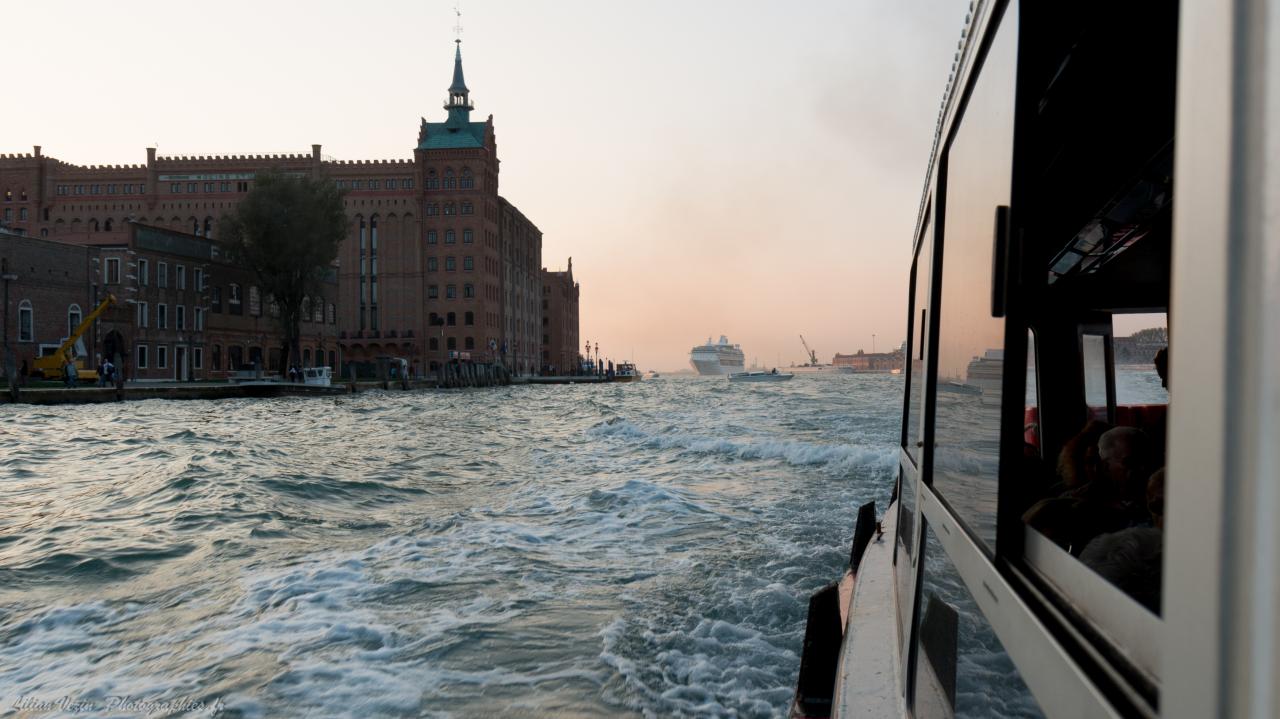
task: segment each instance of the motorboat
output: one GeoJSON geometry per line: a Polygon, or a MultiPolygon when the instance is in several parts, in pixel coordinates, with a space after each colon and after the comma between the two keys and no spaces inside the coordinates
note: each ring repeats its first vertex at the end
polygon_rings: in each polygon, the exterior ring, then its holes
{"type": "Polygon", "coordinates": [[[791,373],[779,373],[775,370],[771,372],[753,371],[729,374],[728,379],[732,382],[781,382],[791,380],[795,375],[791,373]]]}
{"type": "Polygon", "coordinates": [[[319,386],[331,386],[332,370],[330,367],[324,367],[310,367],[302,369],[303,377],[303,383],[306,385],[319,386]]]}
{"type": "Polygon", "coordinates": [[[611,381],[624,382],[635,382],[642,380],[642,375],[634,364],[629,362],[622,362],[617,365],[611,381]]]}

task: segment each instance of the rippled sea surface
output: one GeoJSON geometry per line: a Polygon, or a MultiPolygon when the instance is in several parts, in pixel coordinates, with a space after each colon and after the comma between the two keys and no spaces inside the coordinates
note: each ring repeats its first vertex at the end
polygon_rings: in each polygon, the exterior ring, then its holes
{"type": "Polygon", "coordinates": [[[675,378],[602,386],[519,387],[449,392],[373,392],[343,397],[190,402],[153,401],[55,408],[12,406],[0,408],[0,702],[79,700],[103,710],[121,696],[136,702],[221,702],[225,716],[778,716],[786,711],[797,675],[808,595],[841,572],[858,504],[874,499],[883,510],[891,490],[903,390],[899,376],[800,377],[777,385],[736,386],[717,378],[675,378]]]}

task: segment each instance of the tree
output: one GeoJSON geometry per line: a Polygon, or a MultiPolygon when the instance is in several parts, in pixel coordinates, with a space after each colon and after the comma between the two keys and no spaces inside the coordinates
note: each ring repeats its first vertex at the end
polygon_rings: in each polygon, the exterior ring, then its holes
{"type": "Polygon", "coordinates": [[[299,356],[300,323],[304,298],[318,296],[323,281],[331,272],[341,241],[346,237],[349,222],[344,210],[342,194],[331,181],[273,171],[257,175],[253,188],[235,210],[220,220],[219,231],[230,259],[254,271],[264,294],[270,295],[279,306],[279,318],[284,339],[282,368],[291,366],[291,357],[299,356]]]}

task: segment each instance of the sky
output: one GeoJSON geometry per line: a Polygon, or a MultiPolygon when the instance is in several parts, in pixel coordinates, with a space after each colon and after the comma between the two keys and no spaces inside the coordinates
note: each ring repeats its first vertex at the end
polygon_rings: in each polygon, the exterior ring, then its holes
{"type": "MultiPolygon", "coordinates": [[[[804,361],[801,333],[824,362],[837,352],[885,350],[904,342],[911,240],[943,89],[968,0],[813,0],[809,2],[467,0],[461,4],[462,53],[476,120],[493,114],[501,164],[499,190],[544,232],[543,265],[563,270],[570,256],[581,288],[580,334],[612,359],[634,358],[642,369],[686,369],[690,347],[723,334],[766,367],[804,361]]],[[[0,116],[0,152],[29,152],[38,143],[45,154],[76,164],[144,163],[148,145],[165,155],[309,153],[312,142],[337,159],[411,159],[420,117],[440,122],[453,65],[454,1],[295,2],[226,0],[216,3],[121,0],[114,2],[7,2],[6,57],[23,59],[21,75],[10,74],[10,109],[0,116]]]]}

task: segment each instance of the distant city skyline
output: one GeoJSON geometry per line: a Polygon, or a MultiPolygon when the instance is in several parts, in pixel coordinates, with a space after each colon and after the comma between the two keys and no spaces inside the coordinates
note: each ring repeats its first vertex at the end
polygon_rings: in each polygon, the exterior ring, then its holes
{"type": "MultiPolygon", "coordinates": [[[[802,332],[823,362],[835,354],[896,347],[904,338],[911,235],[939,100],[967,3],[932,1],[882,7],[870,2],[764,3],[652,3],[643,9],[572,1],[547,5],[474,1],[462,5],[463,51],[478,119],[493,113],[501,159],[500,191],[533,217],[544,234],[543,261],[549,270],[564,269],[570,255],[582,287],[580,336],[614,360],[633,357],[643,369],[684,369],[690,347],[723,333],[764,365],[803,362],[802,332]]],[[[419,118],[441,119],[455,40],[453,3],[387,2],[352,8],[333,2],[286,6],[230,2],[197,10],[139,0],[115,4],[21,5],[10,8],[13,53],[40,71],[40,81],[24,92],[24,112],[9,114],[2,152],[27,152],[38,143],[46,154],[78,165],[140,163],[139,148],[157,145],[163,155],[304,152],[315,142],[334,158],[411,158],[419,118]],[[172,39],[195,32],[196,42],[173,49],[172,39]]]]}

